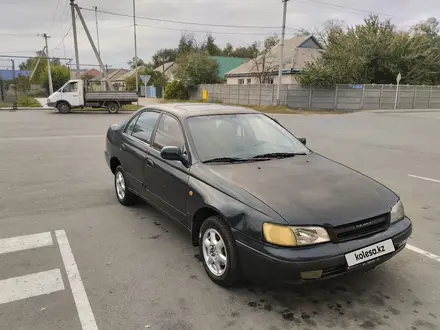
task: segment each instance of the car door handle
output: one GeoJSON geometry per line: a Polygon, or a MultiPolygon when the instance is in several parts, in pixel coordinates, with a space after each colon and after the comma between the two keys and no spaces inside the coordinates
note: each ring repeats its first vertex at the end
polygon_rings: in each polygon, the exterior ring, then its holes
{"type": "Polygon", "coordinates": [[[153,167],[154,166],[154,162],[150,159],[148,159],[147,158],[146,163],[148,167],[153,167]]]}

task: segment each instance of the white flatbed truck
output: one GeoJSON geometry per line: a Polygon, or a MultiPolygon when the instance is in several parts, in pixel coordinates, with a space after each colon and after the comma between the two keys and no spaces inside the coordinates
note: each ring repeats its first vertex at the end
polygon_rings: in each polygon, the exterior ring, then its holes
{"type": "Polygon", "coordinates": [[[71,109],[88,107],[97,108],[106,108],[110,114],[117,113],[122,106],[138,101],[138,96],[136,92],[124,91],[86,91],[85,85],[83,80],[70,80],[58,90],[49,96],[47,100],[47,106],[57,108],[59,112],[65,114],[69,113],[71,109]]]}

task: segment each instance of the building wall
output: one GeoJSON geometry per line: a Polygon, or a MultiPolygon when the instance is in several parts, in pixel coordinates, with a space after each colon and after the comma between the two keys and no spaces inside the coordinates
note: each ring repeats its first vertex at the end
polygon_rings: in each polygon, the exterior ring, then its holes
{"type": "MultiPolygon", "coordinates": [[[[236,85],[240,84],[244,85],[251,84],[260,84],[259,79],[255,77],[228,77],[227,80],[227,84],[230,85],[236,85]],[[240,80],[243,80],[243,83],[240,83],[240,80]],[[249,80],[250,78],[250,82],[249,84],[249,80]]],[[[284,84],[296,84],[297,82],[295,75],[289,75],[291,74],[287,75],[283,75],[282,78],[281,83],[284,84]]],[[[278,76],[274,75],[272,79],[273,79],[273,83],[276,84],[278,83],[278,76]]]]}

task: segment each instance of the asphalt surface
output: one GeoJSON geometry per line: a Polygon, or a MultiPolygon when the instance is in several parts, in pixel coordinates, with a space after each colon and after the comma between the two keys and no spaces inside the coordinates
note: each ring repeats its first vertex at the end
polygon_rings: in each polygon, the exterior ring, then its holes
{"type": "MultiPolygon", "coordinates": [[[[300,287],[276,288],[245,283],[234,289],[223,289],[212,283],[205,274],[199,259],[197,248],[192,247],[188,233],[146,204],[128,208],[118,205],[113,188],[113,178],[104,160],[104,135],[108,125],[123,120],[128,114],[74,114],[64,115],[42,110],[34,111],[0,112],[0,329],[94,329],[94,321],[99,329],[247,329],[412,329],[440,329],[440,262],[420,253],[407,249],[388,262],[369,272],[300,287]],[[16,237],[41,233],[40,239],[16,237]],[[64,230],[69,243],[60,239],[64,230]],[[70,248],[75,260],[69,259],[70,248]]],[[[413,176],[440,180],[440,111],[413,112],[375,112],[340,115],[278,116],[279,120],[297,135],[307,137],[308,144],[313,150],[360,170],[389,186],[401,196],[407,212],[414,222],[414,232],[408,244],[440,256],[440,182],[425,180],[413,176]]]]}

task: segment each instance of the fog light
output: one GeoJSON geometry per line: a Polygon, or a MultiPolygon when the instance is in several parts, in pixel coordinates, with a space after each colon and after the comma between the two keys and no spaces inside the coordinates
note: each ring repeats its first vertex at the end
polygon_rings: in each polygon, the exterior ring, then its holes
{"type": "Polygon", "coordinates": [[[322,270],[314,270],[316,271],[312,271],[302,272],[300,274],[301,278],[305,280],[313,279],[317,279],[321,277],[323,272],[322,270]]]}

